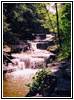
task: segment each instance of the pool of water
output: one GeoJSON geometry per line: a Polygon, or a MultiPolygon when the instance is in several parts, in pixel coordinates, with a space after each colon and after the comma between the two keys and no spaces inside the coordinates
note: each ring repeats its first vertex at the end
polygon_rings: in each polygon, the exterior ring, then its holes
{"type": "Polygon", "coordinates": [[[25,70],[20,70],[10,73],[6,73],[3,77],[3,97],[22,97],[26,96],[26,95],[29,91],[29,89],[25,84],[32,82],[32,77],[38,70],[27,69],[25,70]]]}

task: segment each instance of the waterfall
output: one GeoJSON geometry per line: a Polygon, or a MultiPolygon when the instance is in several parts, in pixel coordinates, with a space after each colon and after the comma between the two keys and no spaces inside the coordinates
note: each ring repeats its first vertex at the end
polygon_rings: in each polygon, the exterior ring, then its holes
{"type": "Polygon", "coordinates": [[[37,43],[33,41],[28,40],[27,43],[28,41],[28,47],[30,51],[36,51],[37,49],[37,43]]]}
{"type": "Polygon", "coordinates": [[[32,51],[36,51],[37,49],[37,44],[36,43],[32,43],[31,41],[31,49],[32,51]]]}
{"type": "MultiPolygon", "coordinates": [[[[50,35],[46,35],[46,39],[40,40],[39,36],[34,40],[27,40],[27,44],[29,48],[30,49],[26,51],[28,52],[14,53],[10,55],[15,59],[12,59],[12,62],[16,65],[12,65],[10,62],[8,65],[8,67],[6,67],[8,71],[10,69],[21,70],[25,70],[27,68],[31,68],[36,69],[37,68],[41,68],[41,66],[42,64],[47,62],[48,59],[49,61],[50,55],[54,55],[53,54],[48,52],[47,50],[39,49],[37,48],[37,44],[40,43],[42,43],[43,46],[43,41],[46,42],[46,40],[50,40],[52,36],[50,35]]],[[[22,46],[24,47],[23,44],[22,46]]]]}
{"type": "Polygon", "coordinates": [[[25,69],[25,65],[24,62],[19,62],[18,67],[19,70],[24,70],[25,69]]]}
{"type": "MultiPolygon", "coordinates": [[[[38,34],[38,37],[36,39],[31,41],[32,40],[27,40],[27,43],[26,44],[28,48],[29,49],[25,52],[24,48],[25,49],[25,44],[22,44],[21,42],[22,47],[21,45],[20,48],[22,48],[22,52],[18,53],[12,53],[11,55],[13,59],[10,60],[14,63],[12,64],[13,63],[8,63],[8,65],[4,65],[3,63],[3,73],[5,70],[4,77],[5,75],[5,79],[3,79],[3,96],[10,97],[16,96],[19,97],[17,96],[23,97],[25,96],[25,92],[28,91],[29,88],[27,88],[26,89],[25,84],[30,83],[32,82],[32,78],[35,74],[37,72],[41,70],[42,69],[42,65],[45,64],[45,67],[47,63],[47,59],[49,63],[50,55],[52,55],[52,53],[51,53],[46,50],[40,48],[36,48],[39,46],[36,46],[40,43],[41,43],[41,47],[42,46],[44,42],[49,41],[51,36],[48,35],[46,38],[47,39],[41,39],[41,41],[38,34]]],[[[17,46],[19,47],[19,45],[17,46]]]]}

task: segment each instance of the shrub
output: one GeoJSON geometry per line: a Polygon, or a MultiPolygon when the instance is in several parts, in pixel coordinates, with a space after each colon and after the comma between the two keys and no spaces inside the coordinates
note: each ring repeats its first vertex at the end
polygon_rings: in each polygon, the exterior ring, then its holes
{"type": "Polygon", "coordinates": [[[35,76],[32,77],[33,81],[30,85],[30,83],[26,85],[31,88],[30,89],[30,90],[28,94],[26,95],[29,96],[34,96],[38,93],[43,95],[44,96],[50,96],[52,92],[53,92],[56,85],[56,77],[51,75],[51,72],[50,71],[48,72],[45,71],[45,69],[42,69],[42,70],[36,73],[35,76]]]}

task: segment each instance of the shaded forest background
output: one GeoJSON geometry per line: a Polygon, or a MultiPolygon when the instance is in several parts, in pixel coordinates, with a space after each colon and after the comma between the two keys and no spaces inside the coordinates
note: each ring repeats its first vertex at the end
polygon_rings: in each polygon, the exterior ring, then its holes
{"type": "Polygon", "coordinates": [[[20,43],[20,41],[25,41],[23,40],[32,39],[30,40],[34,39],[36,34],[48,34],[52,32],[55,34],[55,44],[57,44],[60,49],[60,53],[59,53],[58,57],[62,56],[66,58],[67,57],[71,55],[71,3],[65,3],[57,4],[57,7],[55,4],[52,6],[53,11],[54,9],[56,13],[55,13],[50,12],[48,8],[50,8],[51,7],[51,3],[3,3],[3,47],[5,48],[6,46],[11,47],[11,45],[15,45],[20,43]],[[59,34],[58,31],[57,26],[59,25],[59,34]],[[58,15],[58,24],[57,21],[57,13],[58,15]],[[59,40],[58,33],[60,37],[60,42],[59,40]],[[58,7],[58,11],[56,12],[56,11],[58,7]],[[59,44],[61,44],[61,48],[60,46],[59,44]]]}

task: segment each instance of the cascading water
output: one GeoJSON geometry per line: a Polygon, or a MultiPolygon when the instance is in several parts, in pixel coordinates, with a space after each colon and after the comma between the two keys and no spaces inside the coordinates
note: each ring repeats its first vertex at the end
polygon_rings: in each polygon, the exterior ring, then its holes
{"type": "Polygon", "coordinates": [[[37,45],[37,43],[30,42],[31,44],[31,48],[30,46],[31,50],[32,51],[36,51],[37,49],[36,43],[37,45]]]}
{"type": "Polygon", "coordinates": [[[28,44],[30,45],[29,48],[29,50],[25,52],[23,52],[23,49],[21,53],[14,53],[10,55],[16,59],[12,59],[12,61],[14,64],[14,65],[10,63],[8,65],[6,68],[8,71],[9,72],[4,75],[3,90],[3,96],[5,97],[9,96],[7,97],[17,97],[21,96],[22,97],[26,95],[28,91],[25,91],[29,89],[25,86],[26,83],[31,82],[33,81],[31,79],[34,74],[39,70],[41,70],[41,66],[43,63],[47,63],[45,62],[51,57],[49,56],[54,54],[48,52],[48,51],[40,49],[37,48],[37,44],[39,43],[48,41],[54,36],[50,35],[46,35],[46,38],[41,40],[38,35],[38,37],[36,37],[38,38],[32,41],[28,40],[28,44]]]}

